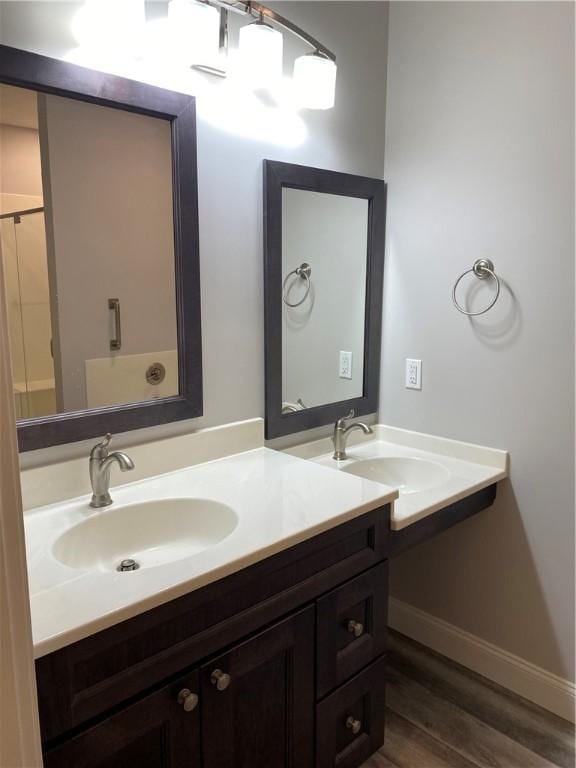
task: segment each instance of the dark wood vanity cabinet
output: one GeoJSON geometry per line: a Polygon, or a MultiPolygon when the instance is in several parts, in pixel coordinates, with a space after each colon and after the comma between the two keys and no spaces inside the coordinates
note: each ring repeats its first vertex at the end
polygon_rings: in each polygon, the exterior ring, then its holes
{"type": "Polygon", "coordinates": [[[386,552],[390,509],[383,506],[223,579],[37,660],[37,676],[41,724],[46,768],[253,768],[355,768],[383,743],[384,731],[384,666],[387,618],[387,569],[386,552]]]}
{"type": "Polygon", "coordinates": [[[314,768],[314,608],[310,607],[278,623],[183,676],[72,737],[45,753],[45,768],[168,768],[228,768],[234,766],[261,768],[297,766],[314,768]]]}
{"type": "Polygon", "coordinates": [[[388,585],[388,559],[493,504],[497,486],[491,485],[400,531],[390,531],[388,505],[364,514],[227,577],[36,660],[40,720],[46,768],[336,768],[357,768],[383,743],[388,585]]]}

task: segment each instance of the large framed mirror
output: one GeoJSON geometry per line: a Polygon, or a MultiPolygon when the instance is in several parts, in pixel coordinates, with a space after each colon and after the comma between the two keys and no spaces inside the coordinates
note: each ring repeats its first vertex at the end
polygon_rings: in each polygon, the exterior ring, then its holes
{"type": "Polygon", "coordinates": [[[0,45],[0,254],[7,302],[19,446],[23,451],[202,415],[202,375],[195,110],[195,98],[0,45]]]}
{"type": "Polygon", "coordinates": [[[356,416],[376,412],[378,401],[384,253],[386,190],[382,180],[267,160],[264,164],[264,257],[266,434],[269,439],[330,423],[354,410],[356,416]]]}

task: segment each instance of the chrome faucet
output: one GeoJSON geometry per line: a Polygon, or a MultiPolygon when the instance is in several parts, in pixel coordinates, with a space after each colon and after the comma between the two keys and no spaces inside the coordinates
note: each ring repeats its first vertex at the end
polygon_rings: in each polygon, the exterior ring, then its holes
{"type": "Polygon", "coordinates": [[[332,458],[335,460],[343,460],[347,459],[346,448],[346,441],[349,433],[357,429],[361,429],[365,435],[369,434],[373,434],[372,428],[361,422],[355,422],[346,427],[346,420],[353,418],[355,414],[354,410],[351,410],[348,415],[340,418],[336,421],[332,439],[335,451],[332,458]]]}
{"type": "Polygon", "coordinates": [[[131,458],[124,453],[118,451],[110,453],[108,450],[113,436],[109,432],[102,441],[93,447],[90,453],[89,466],[90,478],[93,492],[90,506],[96,508],[106,507],[113,503],[109,492],[110,476],[110,471],[113,463],[117,463],[122,472],[134,469],[134,464],[131,458]]]}

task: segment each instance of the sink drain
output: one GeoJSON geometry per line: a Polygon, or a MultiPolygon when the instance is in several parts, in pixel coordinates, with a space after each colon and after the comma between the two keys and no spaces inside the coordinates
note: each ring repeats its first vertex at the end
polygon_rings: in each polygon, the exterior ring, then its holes
{"type": "Polygon", "coordinates": [[[120,572],[133,571],[139,569],[140,565],[134,560],[129,558],[121,561],[116,570],[120,572]]]}

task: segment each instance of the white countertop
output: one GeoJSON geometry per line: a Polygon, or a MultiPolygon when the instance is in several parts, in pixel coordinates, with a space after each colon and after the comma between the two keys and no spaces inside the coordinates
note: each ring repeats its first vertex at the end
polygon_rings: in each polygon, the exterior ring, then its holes
{"type": "Polygon", "coordinates": [[[359,477],[330,471],[319,464],[264,448],[253,450],[114,488],[114,507],[103,510],[90,509],[88,496],[29,510],[25,515],[26,540],[35,656],[39,657],[217,580],[342,523],[394,500],[398,495],[396,490],[359,477]],[[94,515],[109,514],[122,505],[154,499],[192,497],[218,501],[231,507],[239,517],[238,525],[230,535],[214,546],[175,562],[126,573],[71,568],[56,560],[52,553],[53,544],[64,531],[94,515]]]}
{"type": "MultiPolygon", "coordinates": [[[[347,451],[347,461],[332,460],[333,448],[330,441],[322,440],[292,448],[289,452],[334,470],[340,470],[339,474],[356,463],[372,459],[401,458],[424,460],[442,469],[442,480],[428,489],[405,493],[401,491],[392,508],[391,529],[398,531],[486,487],[507,477],[509,456],[506,451],[380,425],[375,425],[373,438],[354,443],[351,439],[347,451]]],[[[383,489],[392,490],[391,486],[383,485],[383,489]]]]}

